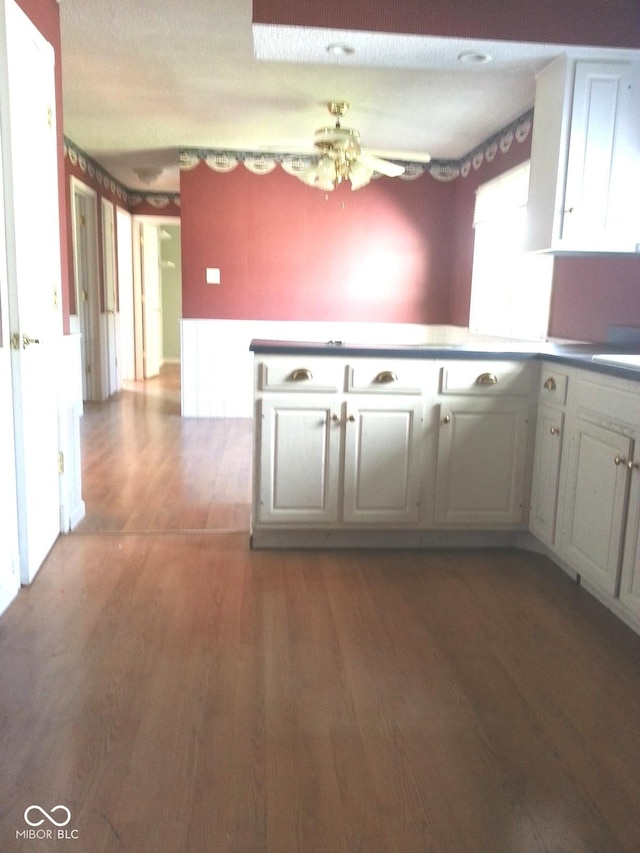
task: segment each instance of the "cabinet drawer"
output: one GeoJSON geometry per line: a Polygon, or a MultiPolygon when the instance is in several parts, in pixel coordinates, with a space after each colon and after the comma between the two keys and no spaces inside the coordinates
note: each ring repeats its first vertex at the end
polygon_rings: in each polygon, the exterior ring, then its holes
{"type": "Polygon", "coordinates": [[[453,361],[443,364],[441,368],[441,382],[440,389],[442,394],[449,395],[497,396],[507,395],[516,396],[526,396],[530,394],[532,387],[533,367],[530,363],[482,360],[471,362],[459,362],[453,361]]]}
{"type": "Polygon", "coordinates": [[[302,356],[293,358],[288,356],[283,358],[271,358],[258,363],[256,379],[258,390],[283,392],[341,392],[344,387],[345,365],[343,360],[302,356]]]}
{"type": "Polygon", "coordinates": [[[422,360],[406,359],[368,359],[360,361],[350,361],[347,372],[347,391],[360,393],[407,394],[420,394],[425,386],[429,369],[426,362],[422,360]]]}
{"type": "Polygon", "coordinates": [[[636,389],[636,384],[617,382],[614,378],[588,377],[580,374],[577,384],[577,404],[579,409],[590,413],[605,421],[618,425],[620,429],[632,429],[637,436],[640,425],[640,394],[636,389]]]}
{"type": "Polygon", "coordinates": [[[557,370],[551,365],[543,364],[541,370],[539,386],[539,401],[547,405],[566,406],[568,384],[568,375],[557,370]]]}

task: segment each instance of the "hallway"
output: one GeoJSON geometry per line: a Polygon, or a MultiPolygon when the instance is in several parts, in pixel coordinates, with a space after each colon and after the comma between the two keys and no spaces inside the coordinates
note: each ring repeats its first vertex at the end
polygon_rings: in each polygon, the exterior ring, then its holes
{"type": "Polygon", "coordinates": [[[0,621],[0,850],[5,853],[37,853],[70,849],[90,853],[580,853],[635,853],[640,847],[640,639],[544,557],[513,551],[250,551],[248,537],[250,423],[181,420],[172,377],[163,376],[86,412],[84,425],[87,515],[83,531],[60,537],[32,586],[23,590],[0,621]],[[44,814],[69,817],[62,841],[44,814]]]}
{"type": "Polygon", "coordinates": [[[146,381],[127,382],[120,394],[102,403],[86,403],[81,424],[83,491],[87,514],[75,533],[216,530],[250,530],[252,427],[250,419],[181,419],[180,414],[180,369],[178,365],[164,366],[159,376],[146,381]]]}

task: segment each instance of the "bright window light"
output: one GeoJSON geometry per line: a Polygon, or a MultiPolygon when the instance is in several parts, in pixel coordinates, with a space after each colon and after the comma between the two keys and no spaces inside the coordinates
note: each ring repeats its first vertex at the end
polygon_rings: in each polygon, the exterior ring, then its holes
{"type": "Polygon", "coordinates": [[[550,256],[527,253],[523,251],[527,207],[529,176],[529,161],[523,164],[480,186],[477,191],[474,218],[475,237],[469,327],[472,332],[502,337],[535,340],[545,339],[547,335],[554,259],[550,256]]]}

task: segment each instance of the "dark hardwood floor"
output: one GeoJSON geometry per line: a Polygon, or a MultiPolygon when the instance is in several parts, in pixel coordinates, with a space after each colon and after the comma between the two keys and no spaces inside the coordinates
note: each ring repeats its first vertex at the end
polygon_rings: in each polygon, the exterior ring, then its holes
{"type": "Polygon", "coordinates": [[[60,538],[31,588],[25,590],[0,620],[0,851],[131,851],[131,853],[618,853],[640,852],[640,639],[543,557],[511,551],[434,552],[251,552],[247,546],[250,428],[246,423],[181,421],[166,377],[87,410],[83,426],[88,516],[82,531],[60,538]],[[72,813],[63,837],[39,810],[26,813],[40,827],[30,828],[23,815],[31,805],[59,818],[72,813]],[[24,831],[51,832],[54,837],[26,839],[24,831]]]}

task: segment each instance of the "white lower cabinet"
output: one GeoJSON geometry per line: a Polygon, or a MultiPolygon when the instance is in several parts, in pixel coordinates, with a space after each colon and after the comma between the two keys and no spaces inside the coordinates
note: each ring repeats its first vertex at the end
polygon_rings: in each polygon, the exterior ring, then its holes
{"type": "Polygon", "coordinates": [[[444,362],[440,369],[440,401],[434,526],[444,528],[490,529],[519,528],[526,522],[528,505],[529,463],[531,457],[533,434],[530,428],[533,380],[537,373],[537,365],[519,361],[461,361],[444,362]]]}
{"type": "Polygon", "coordinates": [[[565,411],[570,384],[570,369],[559,369],[556,364],[545,362],[541,367],[539,378],[538,403],[535,443],[535,451],[530,504],[529,525],[531,532],[552,549],[556,547],[558,502],[563,453],[565,442],[565,411]]]}
{"type": "Polygon", "coordinates": [[[292,395],[288,397],[261,400],[259,413],[261,436],[259,451],[258,485],[255,510],[257,521],[262,523],[299,524],[335,523],[338,519],[338,484],[339,480],[341,408],[333,396],[292,395]]]}
{"type": "Polygon", "coordinates": [[[345,425],[344,483],[343,521],[352,524],[418,524],[421,477],[423,405],[421,399],[377,399],[361,402],[356,406],[349,400],[345,425]]]}
{"type": "Polygon", "coordinates": [[[532,484],[529,523],[530,530],[547,545],[554,546],[556,537],[556,524],[560,470],[564,432],[564,412],[541,404],[538,410],[535,447],[535,457],[532,484]]]}
{"type": "Polygon", "coordinates": [[[629,471],[627,465],[632,453],[633,443],[627,436],[583,416],[577,416],[571,430],[563,522],[562,554],[572,568],[610,596],[616,595],[624,532],[629,471]]]}
{"type": "MultiPolygon", "coordinates": [[[[640,470],[640,457],[631,469],[631,477],[626,530],[619,594],[619,598],[623,607],[630,616],[640,624],[640,470]]],[[[640,456],[640,447],[636,452],[640,456]]]]}
{"type": "Polygon", "coordinates": [[[255,508],[257,522],[284,526],[327,525],[395,526],[417,524],[419,515],[423,410],[422,398],[382,397],[341,400],[339,396],[292,395],[288,397],[262,400],[260,406],[261,438],[259,452],[259,499],[255,508]]]}
{"type": "Polygon", "coordinates": [[[565,444],[567,457],[563,465],[557,520],[556,552],[564,563],[581,577],[601,600],[638,630],[640,626],[640,389],[639,383],[580,370],[576,374],[575,391],[567,413],[565,444]]]}
{"type": "Polygon", "coordinates": [[[525,520],[525,489],[529,424],[529,400],[508,399],[456,398],[441,403],[437,465],[435,526],[467,528],[500,528],[521,526],[525,520]]]}

